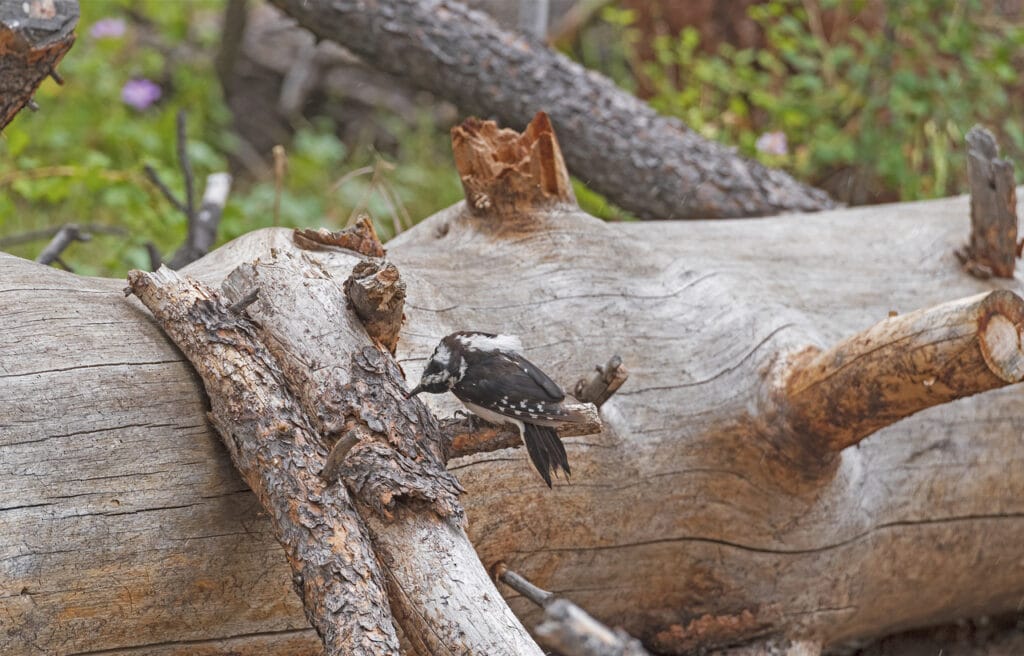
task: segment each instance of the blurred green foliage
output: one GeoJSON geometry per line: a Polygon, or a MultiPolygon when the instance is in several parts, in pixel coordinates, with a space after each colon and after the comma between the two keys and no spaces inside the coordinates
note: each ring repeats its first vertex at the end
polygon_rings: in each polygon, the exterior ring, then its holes
{"type": "Polygon", "coordinates": [[[1003,20],[981,0],[906,0],[868,3],[864,0],[771,0],[749,7],[749,14],[763,30],[763,48],[737,49],[724,42],[711,54],[701,48],[699,33],[691,27],[676,35],[656,35],[651,43],[654,58],[641,59],[632,11],[607,7],[602,19],[619,32],[612,48],[582,47],[584,64],[600,68],[631,90],[646,86],[652,104],[663,113],[674,115],[705,136],[739,147],[741,151],[857,203],[937,197],[966,190],[963,135],[976,122],[995,130],[1005,155],[1020,162],[1024,149],[1024,83],[1018,73],[1024,66],[1024,26],[1003,20]],[[785,134],[786,152],[756,147],[761,135],[777,131],[785,134]],[[828,34],[822,26],[824,13],[831,11],[828,34]],[[881,25],[869,27],[882,10],[881,25]]]}
{"type": "MultiPolygon", "coordinates": [[[[59,66],[65,86],[46,80],[35,97],[42,109],[35,113],[24,111],[0,134],[0,239],[71,222],[123,227],[125,235],[96,235],[92,242],[72,244],[63,258],[81,275],[122,275],[129,268],[150,266],[144,243],[151,240],[168,259],[184,238],[186,221],[145,178],[141,168],[148,163],[180,198],[185,187],[176,156],[175,117],[179,108],[188,111],[188,152],[194,169],[197,203],[207,174],[227,169],[227,155],[234,146],[229,115],[214,69],[224,0],[90,0],[82,2],[77,42],[59,66]],[[159,83],[163,97],[153,105],[139,111],[121,100],[125,82],[139,77],[159,83]],[[112,18],[125,22],[123,36],[101,38],[90,32],[97,21],[112,18]]],[[[368,209],[384,239],[403,227],[461,199],[461,187],[453,167],[447,135],[429,125],[401,126],[395,121],[400,151],[391,165],[366,146],[349,150],[336,138],[330,122],[301,125],[287,152],[288,164],[279,206],[280,225],[342,227],[356,209],[368,209]],[[367,167],[371,170],[335,185],[346,173],[367,167]]],[[[273,180],[235,183],[219,231],[222,242],[274,222],[275,185],[273,180]]],[[[47,241],[43,239],[4,248],[27,259],[35,257],[47,241]]]]}

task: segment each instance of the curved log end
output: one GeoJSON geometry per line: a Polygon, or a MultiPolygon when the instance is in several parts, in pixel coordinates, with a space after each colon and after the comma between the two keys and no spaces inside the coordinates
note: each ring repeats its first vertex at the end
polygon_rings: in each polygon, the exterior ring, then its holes
{"type": "Polygon", "coordinates": [[[471,117],[451,130],[455,163],[460,175],[469,209],[474,215],[485,216],[523,214],[567,204],[576,206],[576,201],[567,169],[551,123],[546,113],[538,112],[523,133],[501,128],[493,121],[484,121],[471,117]]]}
{"type": "Polygon", "coordinates": [[[881,429],[921,410],[1024,380],[1024,348],[1021,341],[1024,330],[1024,299],[1009,290],[999,290],[888,318],[866,330],[836,344],[828,350],[809,349],[787,360],[781,386],[781,408],[787,417],[787,434],[778,441],[817,455],[823,461],[881,429]]]}

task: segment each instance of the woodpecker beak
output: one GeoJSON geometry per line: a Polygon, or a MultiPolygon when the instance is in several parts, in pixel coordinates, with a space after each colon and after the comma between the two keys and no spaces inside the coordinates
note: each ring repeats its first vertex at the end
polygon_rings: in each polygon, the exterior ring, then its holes
{"type": "Polygon", "coordinates": [[[407,399],[417,395],[423,391],[422,385],[418,385],[411,390],[405,393],[407,399]]]}

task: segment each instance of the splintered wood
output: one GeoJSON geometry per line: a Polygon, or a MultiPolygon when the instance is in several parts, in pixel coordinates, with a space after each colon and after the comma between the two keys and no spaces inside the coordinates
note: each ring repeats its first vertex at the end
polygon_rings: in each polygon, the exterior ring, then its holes
{"type": "Polygon", "coordinates": [[[974,126],[967,134],[970,195],[971,233],[968,244],[956,251],[956,255],[969,273],[982,279],[990,277],[1013,278],[1016,259],[1018,255],[1018,219],[1016,209],[1016,189],[1013,163],[998,157],[998,146],[992,133],[980,126],[974,126]]]}
{"type": "Polygon", "coordinates": [[[550,209],[558,205],[576,206],[576,200],[562,154],[549,118],[544,112],[538,112],[522,134],[513,130],[499,128],[495,122],[471,118],[451,130],[454,156],[463,186],[467,205],[472,213],[483,216],[496,216],[522,214],[550,209]]]}

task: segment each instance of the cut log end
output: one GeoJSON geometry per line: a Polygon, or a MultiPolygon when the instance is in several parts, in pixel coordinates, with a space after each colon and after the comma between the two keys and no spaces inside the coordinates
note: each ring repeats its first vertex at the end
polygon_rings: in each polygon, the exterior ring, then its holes
{"type": "Polygon", "coordinates": [[[468,208],[472,214],[480,216],[523,215],[561,205],[577,205],[570,178],[549,117],[539,111],[522,134],[509,129],[499,128],[495,122],[470,118],[451,130],[455,162],[462,182],[468,208]]]}

